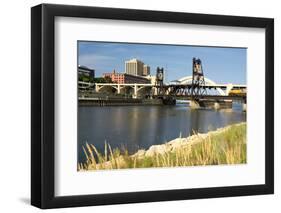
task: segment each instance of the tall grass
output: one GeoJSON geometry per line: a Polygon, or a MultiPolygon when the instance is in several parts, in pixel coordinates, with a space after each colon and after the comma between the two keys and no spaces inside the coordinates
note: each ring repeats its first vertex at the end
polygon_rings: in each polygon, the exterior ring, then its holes
{"type": "Polygon", "coordinates": [[[120,149],[112,149],[110,145],[105,142],[105,149],[104,153],[99,152],[94,145],[90,145],[86,143],[86,145],[83,149],[87,160],[83,163],[78,164],[78,171],[90,170],[113,169],[138,168],[163,167],[173,167],[188,166],[209,165],[232,164],[239,164],[246,163],[246,124],[244,123],[239,125],[233,125],[220,132],[212,134],[208,134],[208,136],[203,138],[199,135],[196,139],[196,143],[186,144],[170,151],[160,154],[156,154],[148,156],[144,154],[142,155],[129,155],[127,149],[121,152],[120,149]]]}

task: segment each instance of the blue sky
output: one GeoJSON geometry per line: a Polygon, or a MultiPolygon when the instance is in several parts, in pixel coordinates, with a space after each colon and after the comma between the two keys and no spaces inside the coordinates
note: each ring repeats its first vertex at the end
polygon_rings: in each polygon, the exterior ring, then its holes
{"type": "Polygon", "coordinates": [[[137,58],[147,64],[151,67],[151,74],[155,74],[157,66],[162,67],[166,70],[165,77],[167,82],[181,78],[192,74],[192,57],[200,58],[202,62],[204,74],[206,77],[218,83],[227,83],[246,84],[246,59],[247,49],[243,48],[230,48],[208,47],[193,46],[171,45],[165,45],[122,43],[78,41],[78,64],[86,66],[95,69],[96,73],[96,76],[101,76],[105,72],[111,72],[115,69],[118,72],[124,72],[125,68],[125,61],[133,58],[137,58]]]}

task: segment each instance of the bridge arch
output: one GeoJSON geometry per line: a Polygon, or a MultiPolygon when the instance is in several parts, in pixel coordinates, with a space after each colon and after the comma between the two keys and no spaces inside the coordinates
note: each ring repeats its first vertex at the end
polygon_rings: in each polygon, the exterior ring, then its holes
{"type": "Polygon", "coordinates": [[[98,86],[98,88],[96,90],[99,92],[103,92],[114,93],[119,89],[115,86],[111,85],[101,85],[103,86],[98,86]]]}
{"type": "Polygon", "coordinates": [[[141,86],[136,88],[136,91],[139,96],[142,96],[151,94],[152,86],[150,85],[148,86],[141,86]]]}
{"type": "Polygon", "coordinates": [[[134,87],[131,85],[126,85],[124,86],[120,86],[120,94],[133,94],[134,92],[134,87]]]}
{"type": "MultiPolygon", "coordinates": [[[[190,83],[191,85],[192,81],[192,76],[185,76],[187,77],[180,78],[177,82],[180,84],[188,84],[190,83]]],[[[215,82],[205,77],[204,78],[206,85],[215,86],[216,84],[215,82]]],[[[218,91],[220,95],[226,95],[226,94],[221,88],[217,88],[217,92],[218,91]]]]}

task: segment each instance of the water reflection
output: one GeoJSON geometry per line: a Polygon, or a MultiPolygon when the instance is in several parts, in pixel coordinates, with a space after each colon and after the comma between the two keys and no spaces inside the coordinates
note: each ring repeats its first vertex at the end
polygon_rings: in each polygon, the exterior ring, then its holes
{"type": "Polygon", "coordinates": [[[103,107],[79,107],[78,120],[78,158],[79,162],[84,161],[85,157],[82,150],[82,146],[86,141],[93,144],[101,151],[103,151],[105,141],[110,144],[113,148],[124,146],[132,153],[141,148],[146,149],[154,144],[160,144],[179,137],[180,133],[184,137],[190,136],[194,132],[205,132],[234,123],[240,122],[246,120],[246,114],[242,110],[241,105],[234,105],[232,110],[214,110],[202,109],[192,110],[186,105],[181,104],[174,106],[137,106],[103,107]]]}

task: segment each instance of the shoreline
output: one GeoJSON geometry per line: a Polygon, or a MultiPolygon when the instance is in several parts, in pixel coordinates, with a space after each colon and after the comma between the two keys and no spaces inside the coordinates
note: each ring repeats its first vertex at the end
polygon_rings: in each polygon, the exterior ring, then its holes
{"type": "Polygon", "coordinates": [[[147,150],[141,149],[140,149],[135,153],[131,155],[134,157],[139,157],[143,156],[143,154],[146,156],[151,156],[159,154],[163,154],[166,152],[172,152],[177,150],[175,149],[183,148],[186,146],[190,146],[203,142],[203,140],[211,136],[217,135],[222,133],[234,126],[240,126],[246,124],[246,122],[240,122],[240,123],[228,125],[224,127],[218,128],[219,129],[209,131],[205,133],[197,133],[193,135],[183,138],[179,137],[167,142],[163,144],[155,145],[150,146],[147,150]]]}
{"type": "Polygon", "coordinates": [[[155,106],[176,105],[176,101],[171,99],[145,99],[135,98],[137,99],[129,98],[126,99],[122,98],[107,99],[105,98],[79,98],[78,101],[78,105],[81,106],[98,106],[102,107],[107,106],[155,106]]]}
{"type": "MultiPolygon", "coordinates": [[[[137,167],[136,162],[146,161],[147,159],[162,158],[160,157],[171,155],[172,157],[176,155],[183,150],[187,151],[188,153],[192,153],[193,149],[192,147],[200,146],[208,143],[209,138],[215,138],[225,134],[233,129],[244,127],[246,127],[246,122],[241,122],[235,124],[229,125],[204,133],[197,133],[193,135],[183,138],[179,137],[172,140],[163,144],[155,145],[150,146],[148,149],[140,149],[133,154],[120,154],[120,150],[112,150],[109,144],[105,144],[106,149],[103,157],[92,144],[86,144],[86,149],[83,147],[84,152],[87,158],[87,163],[78,163],[78,171],[86,171],[92,170],[111,169],[134,168],[140,168],[142,167],[137,167]],[[127,160],[134,165],[127,165],[127,160]],[[99,163],[94,159],[98,158],[99,163]],[[114,152],[118,152],[114,155],[114,152]]],[[[143,167],[148,168],[149,166],[145,166],[143,167]]]]}

